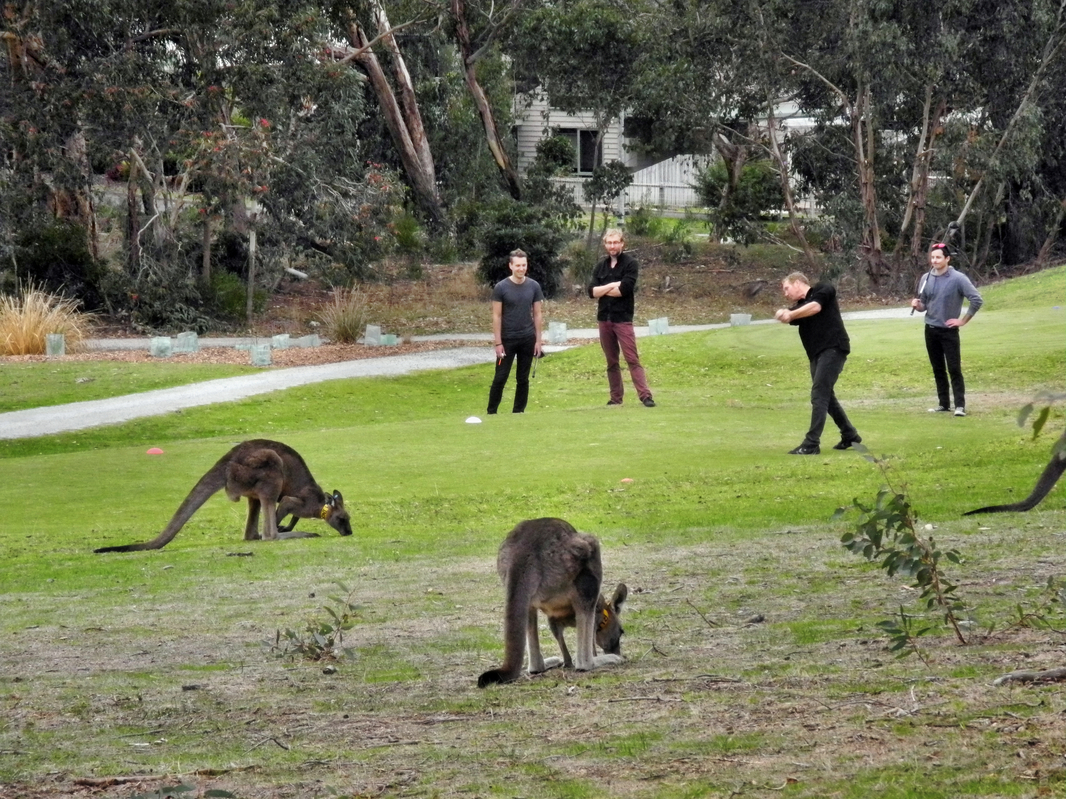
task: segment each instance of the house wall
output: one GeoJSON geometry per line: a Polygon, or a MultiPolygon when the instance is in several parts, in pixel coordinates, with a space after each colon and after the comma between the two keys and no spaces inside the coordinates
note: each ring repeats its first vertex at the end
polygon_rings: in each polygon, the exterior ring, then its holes
{"type": "MultiPolygon", "coordinates": [[[[515,118],[519,170],[524,172],[532,163],[536,153],[536,146],[549,130],[556,128],[571,128],[579,130],[596,130],[596,122],[593,113],[570,115],[556,109],[550,108],[544,95],[539,92],[519,98],[515,118]]],[[[630,158],[623,145],[622,121],[616,119],[608,127],[604,135],[602,146],[604,163],[618,159],[630,167],[636,166],[636,159],[630,158]]]]}

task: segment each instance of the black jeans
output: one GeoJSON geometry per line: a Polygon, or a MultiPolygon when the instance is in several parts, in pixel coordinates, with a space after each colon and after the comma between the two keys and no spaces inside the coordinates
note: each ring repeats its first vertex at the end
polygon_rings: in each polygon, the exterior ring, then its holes
{"type": "Polygon", "coordinates": [[[958,328],[944,328],[926,325],[925,330],[925,339],[928,355],[932,368],[937,391],[939,405],[946,408],[950,407],[949,396],[949,375],[956,408],[965,407],[965,384],[961,366],[961,349],[960,332],[958,328]]]}
{"type": "Polygon", "coordinates": [[[527,405],[529,389],[529,375],[534,356],[536,341],[535,336],[527,339],[513,340],[503,339],[504,356],[498,359],[494,377],[490,390],[487,410],[487,414],[496,414],[501,401],[504,387],[509,377],[512,365],[517,356],[516,387],[513,408],[513,413],[523,413],[527,405]]]}
{"type": "Polygon", "coordinates": [[[825,424],[827,413],[840,430],[842,440],[853,440],[858,437],[858,432],[852,424],[835,396],[834,386],[845,365],[847,354],[834,347],[821,352],[810,361],[810,371],[812,379],[811,400],[812,407],[810,428],[803,441],[803,446],[818,446],[825,424]]]}

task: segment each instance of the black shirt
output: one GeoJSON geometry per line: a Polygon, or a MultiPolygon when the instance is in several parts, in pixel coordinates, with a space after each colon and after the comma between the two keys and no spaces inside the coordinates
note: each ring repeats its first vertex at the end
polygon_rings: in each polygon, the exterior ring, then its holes
{"type": "Polygon", "coordinates": [[[811,302],[817,302],[822,309],[814,315],[794,320],[790,324],[798,326],[800,338],[809,359],[813,359],[826,349],[835,348],[846,354],[850,354],[850,340],[844,326],[837,301],[835,288],[830,283],[820,282],[809,289],[806,297],[798,302],[791,310],[795,310],[811,302]]]}
{"type": "Polygon", "coordinates": [[[602,296],[598,298],[597,321],[604,321],[616,323],[632,322],[634,314],[634,296],[636,289],[639,271],[639,265],[635,258],[627,253],[623,252],[618,255],[615,267],[611,268],[610,255],[600,261],[595,268],[591,279],[586,288],[587,295],[592,298],[592,291],[594,287],[605,285],[620,280],[620,297],[602,296]]]}

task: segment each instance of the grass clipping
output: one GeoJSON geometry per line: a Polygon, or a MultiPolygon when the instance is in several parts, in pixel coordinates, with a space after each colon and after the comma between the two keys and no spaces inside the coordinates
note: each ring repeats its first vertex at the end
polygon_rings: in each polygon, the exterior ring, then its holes
{"type": "Polygon", "coordinates": [[[46,354],[46,335],[51,334],[64,334],[66,351],[77,351],[89,334],[89,318],[77,310],[77,301],[63,298],[30,286],[18,295],[0,295],[0,356],[46,354]]]}

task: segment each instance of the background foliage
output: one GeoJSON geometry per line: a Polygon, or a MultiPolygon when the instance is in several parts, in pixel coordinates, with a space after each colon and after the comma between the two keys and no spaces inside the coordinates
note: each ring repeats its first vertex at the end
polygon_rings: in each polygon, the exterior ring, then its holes
{"type": "Polygon", "coordinates": [[[864,0],[748,4],[581,0],[568,3],[457,1],[426,6],[391,0],[328,3],[257,0],[223,5],[183,0],[161,6],[139,0],[25,0],[5,4],[2,21],[6,52],[0,65],[0,287],[30,277],[144,327],[203,326],[230,307],[211,277],[221,270],[249,282],[249,264],[257,264],[247,295],[272,291],[288,267],[343,285],[380,276],[382,261],[400,252],[417,276],[419,258],[489,257],[503,198],[530,209],[505,211],[576,237],[573,202],[552,188],[549,152],[528,174],[518,174],[512,114],[523,93],[539,88],[558,109],[591,113],[599,132],[622,120],[633,146],[651,157],[715,153],[719,172],[705,194],[716,223],[743,243],[771,235],[758,217],[769,210],[787,211],[791,238],[813,263],[823,253],[882,293],[909,291],[931,241],[951,236],[960,251],[954,263],[983,279],[1021,264],[1051,262],[1066,218],[1066,100],[1066,10],[1054,0],[997,3],[951,0],[932,12],[917,0],[888,6],[864,0]],[[178,287],[173,304],[149,298],[158,284],[178,287]]]}

